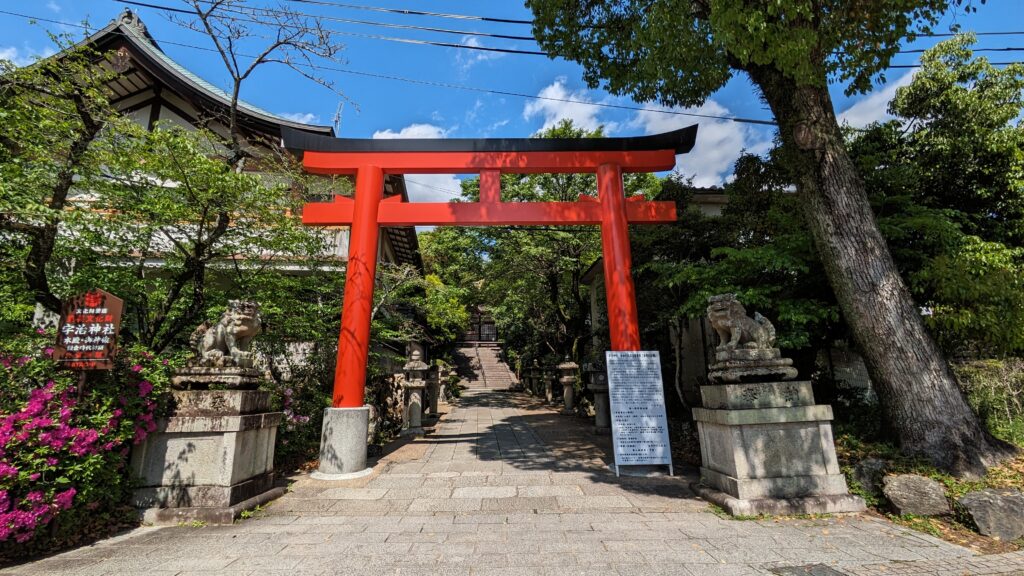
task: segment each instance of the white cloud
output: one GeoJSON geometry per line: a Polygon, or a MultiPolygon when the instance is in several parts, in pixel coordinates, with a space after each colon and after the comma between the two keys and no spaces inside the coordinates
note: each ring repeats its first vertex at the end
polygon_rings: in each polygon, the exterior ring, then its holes
{"type": "MultiPolygon", "coordinates": [[[[406,179],[406,186],[411,202],[446,202],[458,197],[460,193],[461,187],[459,179],[454,174],[410,174],[406,179]]],[[[389,129],[378,131],[373,134],[372,139],[428,138],[445,138],[454,128],[446,129],[432,124],[420,123],[415,123],[396,131],[389,129]]]]}
{"type": "Polygon", "coordinates": [[[9,61],[19,68],[33,63],[38,59],[43,59],[55,54],[55,50],[51,47],[46,47],[41,51],[33,50],[26,45],[21,49],[15,46],[0,47],[0,59],[9,61]]]}
{"type": "Polygon", "coordinates": [[[898,79],[887,83],[879,89],[873,91],[859,100],[840,114],[838,118],[840,124],[845,123],[855,128],[862,128],[874,122],[888,120],[893,118],[888,112],[887,108],[889,103],[895,95],[897,88],[909,85],[913,78],[914,71],[909,71],[898,79]]]}
{"type": "MultiPolygon", "coordinates": [[[[746,124],[731,121],[660,113],[655,111],[653,106],[647,106],[653,110],[638,112],[628,126],[641,129],[647,135],[675,130],[697,123],[699,126],[695,145],[690,153],[677,156],[676,169],[685,175],[692,176],[694,185],[703,187],[720,185],[727,181],[732,174],[735,162],[743,151],[761,155],[771,149],[770,137],[746,124]]],[[[710,98],[701,107],[672,109],[661,107],[656,109],[690,112],[700,114],[731,116],[729,109],[710,98]]]]}
{"type": "Polygon", "coordinates": [[[401,129],[397,132],[389,129],[374,132],[372,139],[389,139],[412,138],[444,138],[452,129],[444,129],[436,125],[425,123],[415,123],[401,129]]]}
{"type": "Polygon", "coordinates": [[[566,87],[566,77],[557,77],[554,82],[541,90],[537,95],[543,99],[531,100],[525,105],[523,113],[524,119],[529,120],[538,116],[544,118],[544,123],[540,130],[545,130],[554,126],[564,119],[571,119],[575,126],[588,130],[594,130],[603,125],[606,133],[616,132],[618,126],[615,122],[603,122],[598,118],[599,108],[588,104],[592,99],[588,97],[585,90],[573,92],[566,87]]]}
{"type": "Polygon", "coordinates": [[[456,49],[456,62],[461,72],[466,73],[475,65],[483,62],[495,60],[504,57],[505,53],[482,50],[475,50],[472,48],[479,48],[485,46],[474,36],[464,36],[460,42],[463,45],[471,48],[456,49]]]}
{"type": "Polygon", "coordinates": [[[503,119],[493,123],[489,125],[483,130],[482,135],[484,137],[488,137],[492,134],[497,130],[509,124],[511,120],[507,119],[503,119]]]}
{"type": "Polygon", "coordinates": [[[50,0],[46,3],[46,7],[51,11],[55,13],[59,13],[62,11],[62,7],[53,0],[50,0]]]}
{"type": "Polygon", "coordinates": [[[468,109],[465,113],[464,120],[466,124],[472,124],[476,119],[480,111],[484,105],[483,100],[477,99],[474,104],[472,108],[468,109]]]}
{"type": "Polygon", "coordinates": [[[280,113],[279,116],[288,120],[304,124],[311,124],[320,123],[320,116],[312,113],[300,113],[280,113]]]}

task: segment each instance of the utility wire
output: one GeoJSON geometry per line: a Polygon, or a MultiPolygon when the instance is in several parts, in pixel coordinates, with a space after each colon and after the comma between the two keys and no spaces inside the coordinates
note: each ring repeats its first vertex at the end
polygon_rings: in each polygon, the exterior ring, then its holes
{"type": "Polygon", "coordinates": [[[384,8],[378,7],[330,2],[323,0],[286,0],[288,2],[340,8],[353,9],[407,15],[436,17],[443,18],[469,20],[498,23],[533,25],[533,20],[524,20],[460,14],[439,13],[415,10],[384,8]]]}
{"type": "MultiPolygon", "coordinates": [[[[295,16],[346,23],[390,28],[407,29],[466,36],[475,36],[528,41],[535,41],[534,37],[497,34],[455,30],[440,28],[395,24],[362,20],[354,20],[301,12],[292,12],[295,16]]],[[[545,52],[539,51],[460,44],[358,33],[332,29],[328,32],[340,35],[395,42],[514,54],[552,56],[545,52]]],[[[258,13],[269,15],[286,15],[283,11],[262,7],[240,8],[225,8],[221,11],[250,18],[227,17],[231,20],[257,24],[263,23],[252,19],[258,13]]],[[[136,0],[111,0],[119,3],[193,15],[192,11],[143,2],[136,0]]],[[[973,48],[974,52],[1007,52],[1024,51],[1024,48],[1013,47],[1003,48],[973,48]]],[[[928,49],[897,50],[898,54],[924,53],[928,49]]],[[[1024,32],[990,32],[978,34],[1024,34],[1024,32]]],[[[892,65],[891,68],[913,68],[917,65],[892,65]]],[[[331,4],[307,0],[291,0],[322,4],[331,4]]],[[[934,36],[955,36],[955,34],[939,34],[934,36]]],[[[1009,63],[993,63],[993,65],[1005,65],[1009,63]]]]}
{"type": "Polygon", "coordinates": [[[454,197],[461,197],[463,193],[449,189],[432,185],[405,177],[404,179],[406,183],[414,184],[448,194],[454,197]]]}
{"type": "MultiPolygon", "coordinates": [[[[534,42],[535,38],[531,36],[523,36],[473,31],[457,30],[442,28],[420,26],[341,18],[327,15],[316,15],[299,12],[295,12],[296,15],[306,17],[348,24],[354,24],[389,28],[415,30],[464,36],[473,36],[534,42]]],[[[269,14],[278,13],[278,10],[261,7],[254,7],[236,10],[240,14],[242,10],[255,11],[269,14]]]]}
{"type": "MultiPolygon", "coordinates": [[[[299,63],[294,64],[298,66],[359,76],[396,81],[439,88],[452,89],[520,98],[586,105],[606,108],[656,113],[670,115],[725,120],[742,123],[765,125],[775,125],[775,121],[698,113],[595,102],[566,98],[556,98],[504,90],[493,89],[397,76],[328,66],[318,66],[299,63]]],[[[0,10],[2,14],[38,21],[75,27],[89,31],[91,28],[83,25],[0,10]]],[[[167,40],[157,39],[158,43],[208,52],[217,53],[216,49],[167,40]]],[[[254,57],[246,54],[236,54],[243,57],[254,57]]]]}
{"type": "MultiPolygon", "coordinates": [[[[448,89],[452,89],[520,98],[586,105],[590,106],[633,111],[649,112],[670,115],[725,120],[741,123],[776,126],[775,121],[670,110],[596,102],[590,102],[576,99],[548,97],[504,90],[486,88],[443,82],[410,78],[394,75],[375,73],[335,67],[310,65],[295,63],[304,67],[347,74],[448,89]]],[[[31,20],[75,27],[89,31],[90,27],[73,23],[0,10],[0,14],[13,16],[31,20]]],[[[217,52],[216,49],[178,42],[157,39],[162,44],[209,52],[217,52]]],[[[891,65],[887,68],[899,69],[904,68],[921,68],[921,63],[911,65],[891,65]]],[[[1024,64],[1021,60],[1012,62],[989,62],[996,66],[1018,64],[1024,64]]],[[[236,54],[243,57],[254,57],[246,54],[236,54]]]]}
{"type": "MultiPolygon", "coordinates": [[[[1016,35],[1024,35],[1024,31],[989,31],[987,32],[971,32],[977,36],[993,36],[1016,35]]],[[[931,33],[923,34],[919,33],[914,35],[919,38],[924,37],[931,37],[935,38],[942,37],[956,37],[964,32],[958,33],[931,33]]]]}
{"type": "MultiPolygon", "coordinates": [[[[335,34],[354,37],[418,45],[425,45],[452,48],[504,53],[539,56],[547,56],[548,54],[542,51],[526,50],[492,47],[427,40],[423,40],[343,31],[334,29],[328,31],[335,34]]],[[[179,13],[195,15],[193,12],[176,8],[130,0],[112,0],[116,2],[128,5],[139,6],[179,13]]],[[[232,20],[257,24],[267,24],[251,18],[253,13],[249,11],[234,10],[227,8],[220,9],[231,14],[250,16],[250,18],[228,17],[232,20]]],[[[257,8],[269,14],[283,14],[282,12],[264,8],[257,8]]],[[[316,15],[296,14],[312,18],[321,18],[316,15]]]]}
{"type": "MultiPolygon", "coordinates": [[[[472,15],[437,13],[413,10],[384,8],[349,4],[324,0],[284,0],[288,2],[339,8],[364,10],[407,15],[425,16],[471,20],[500,23],[527,25],[533,26],[534,22],[530,20],[500,18],[472,15]]],[[[1015,35],[1024,35],[1024,31],[993,31],[989,32],[974,32],[978,36],[1015,35]]],[[[954,37],[959,33],[917,33],[916,37],[954,37]]]]}
{"type": "MultiPolygon", "coordinates": [[[[1024,51],[1024,47],[998,47],[994,48],[971,48],[972,52],[1013,52],[1024,51]]],[[[915,53],[924,53],[929,49],[912,49],[910,50],[902,50],[898,53],[906,54],[915,53]]]]}
{"type": "Polygon", "coordinates": [[[164,6],[136,1],[120,0],[122,3],[137,6],[163,10],[171,12],[191,15],[195,16],[195,12],[189,10],[164,6]]]}

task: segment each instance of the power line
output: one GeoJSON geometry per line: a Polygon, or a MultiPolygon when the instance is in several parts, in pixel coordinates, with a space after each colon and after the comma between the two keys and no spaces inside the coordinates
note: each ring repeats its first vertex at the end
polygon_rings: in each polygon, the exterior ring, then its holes
{"type": "MultiPolygon", "coordinates": [[[[1017,35],[1024,35],[1024,31],[990,31],[988,32],[971,32],[976,36],[994,36],[1017,35]]],[[[962,32],[958,33],[939,33],[915,34],[916,37],[931,37],[935,38],[942,37],[954,37],[964,33],[962,32]]]]}
{"type": "MultiPolygon", "coordinates": [[[[586,101],[577,99],[549,97],[504,90],[478,87],[435,81],[410,78],[394,75],[384,74],[327,66],[318,66],[294,63],[298,66],[359,76],[396,81],[439,88],[452,89],[504,96],[584,105],[597,107],[691,117],[724,120],[742,123],[775,126],[776,122],[769,120],[756,119],[651,108],[586,101]]],[[[88,26],[1,10],[2,14],[38,21],[69,26],[90,30],[88,26]]],[[[209,52],[218,52],[212,48],[165,40],[158,40],[163,44],[209,52]]],[[[886,68],[898,69],[921,68],[921,64],[911,65],[891,65],[886,68]]],[[[995,66],[1024,64],[1021,60],[1009,62],[989,62],[995,66]]],[[[247,54],[236,54],[243,57],[255,57],[247,54]]]]}
{"type": "MultiPolygon", "coordinates": [[[[912,69],[921,68],[924,66],[921,64],[913,64],[909,65],[890,65],[885,68],[889,69],[912,69]]],[[[1024,64],[1024,61],[1008,61],[1004,62],[988,62],[989,65],[996,66],[1007,66],[1011,65],[1024,64]]]]}
{"type": "Polygon", "coordinates": [[[286,0],[287,2],[352,9],[407,15],[469,20],[498,23],[532,25],[534,21],[471,15],[443,13],[439,13],[415,10],[386,8],[360,5],[347,4],[322,0],[286,0]]]}
{"type": "MultiPolygon", "coordinates": [[[[971,52],[1015,52],[1024,51],[1024,47],[999,47],[995,48],[971,48],[971,52]]],[[[930,49],[922,49],[902,50],[898,53],[906,54],[913,53],[923,53],[930,49]]]]}
{"type": "Polygon", "coordinates": [[[405,182],[414,184],[438,191],[443,192],[450,195],[454,197],[461,197],[462,193],[449,189],[432,185],[405,177],[405,182]]]}
{"type": "MultiPolygon", "coordinates": [[[[538,56],[549,56],[543,51],[526,50],[492,47],[425,40],[351,32],[332,29],[330,33],[346,36],[418,45],[425,45],[461,49],[538,56]]],[[[134,0],[112,0],[116,2],[124,4],[195,15],[194,12],[171,7],[141,2],[134,0]]],[[[234,17],[227,17],[231,20],[259,24],[268,24],[251,18],[253,12],[221,8],[225,12],[250,16],[249,19],[234,17]]],[[[283,14],[282,12],[264,8],[258,8],[266,13],[273,14],[283,14]]],[[[315,19],[321,16],[301,14],[315,19]]]]}
{"type": "MultiPolygon", "coordinates": [[[[299,16],[350,24],[355,24],[388,28],[415,30],[465,36],[473,36],[534,42],[535,38],[531,36],[524,36],[460,30],[380,22],[336,17],[327,15],[317,15],[298,12],[294,13],[299,16]]],[[[277,13],[281,11],[260,7],[242,9],[242,10],[257,11],[270,14],[277,13]]],[[[242,14],[240,9],[235,11],[242,14]]]]}
{"type": "MultiPolygon", "coordinates": [[[[452,89],[512,97],[585,105],[598,107],[690,117],[724,120],[742,123],[765,125],[775,125],[774,121],[670,110],[596,102],[567,98],[557,98],[511,91],[477,87],[451,83],[409,78],[400,76],[368,72],[328,66],[317,66],[295,63],[298,66],[359,76],[396,81],[439,88],[452,89]]],[[[0,10],[0,14],[4,14],[38,21],[64,25],[89,30],[90,28],[83,25],[0,10]]],[[[216,49],[167,40],[156,39],[162,44],[216,53],[216,49]]],[[[254,57],[246,54],[237,54],[243,57],[254,57]]]]}
{"type": "MultiPolygon", "coordinates": [[[[449,18],[526,25],[534,25],[533,20],[528,20],[500,18],[472,15],[439,13],[402,9],[394,9],[357,5],[348,4],[323,0],[284,0],[288,2],[331,7],[373,11],[406,15],[427,16],[445,18],[449,18]]],[[[988,32],[974,32],[975,36],[1024,35],[1024,31],[992,31],[988,32]]],[[[954,37],[960,33],[917,33],[916,37],[954,37]]]]}
{"type": "MultiPolygon", "coordinates": [[[[514,49],[452,43],[368,34],[329,29],[328,32],[340,35],[370,39],[412,44],[536,56],[554,56],[542,51],[514,49]]],[[[294,16],[390,28],[408,29],[467,36],[475,36],[534,41],[533,37],[471,32],[429,27],[425,27],[346,19],[323,15],[295,12],[294,16]]],[[[220,8],[223,12],[250,17],[250,19],[229,16],[227,19],[257,24],[266,24],[252,19],[259,12],[270,15],[284,15],[288,13],[268,8],[258,7],[245,9],[220,8]]],[[[118,3],[194,15],[191,11],[132,0],[111,0],[118,3]]],[[[975,52],[1001,52],[1024,51],[1024,48],[1011,47],[1007,48],[974,48],[975,52]]],[[[924,53],[927,49],[898,50],[898,54],[924,53]]],[[[891,68],[912,68],[917,66],[911,65],[892,65],[891,68]]],[[[991,63],[995,65],[1004,65],[1008,63],[991,63]]],[[[1014,32],[1008,32],[1004,34],[1017,34],[1014,32]]],[[[994,32],[987,34],[998,34],[994,32]]]]}
{"type": "Polygon", "coordinates": [[[141,2],[125,0],[120,0],[122,3],[137,6],[163,10],[171,12],[191,15],[195,15],[195,12],[189,10],[164,6],[141,2]]]}

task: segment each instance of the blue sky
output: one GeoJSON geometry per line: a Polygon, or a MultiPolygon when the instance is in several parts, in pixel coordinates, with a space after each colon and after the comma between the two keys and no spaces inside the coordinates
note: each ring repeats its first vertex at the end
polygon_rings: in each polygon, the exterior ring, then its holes
{"type": "MultiPolygon", "coordinates": [[[[343,92],[347,100],[281,66],[265,67],[244,84],[243,98],[269,111],[314,123],[331,124],[342,101],[339,135],[347,137],[526,137],[565,117],[589,128],[603,126],[610,135],[623,136],[662,132],[694,123],[701,125],[693,153],[680,157],[677,168],[700,185],[718,185],[730,176],[733,162],[743,150],[763,152],[771,146],[771,127],[664,114],[652,111],[629,111],[429,86],[337,72],[323,72],[343,92]]],[[[329,66],[378,74],[588,102],[637,105],[628,99],[585,88],[578,65],[541,56],[493,53],[454,48],[404,44],[352,36],[338,36],[345,44],[344,61],[329,66]]],[[[172,42],[209,46],[208,39],[170,23],[159,10],[135,8],[168,55],[212,83],[227,87],[227,74],[213,53],[166,44],[172,42]]],[[[529,26],[383,13],[292,2],[291,9],[341,18],[528,36],[529,26]]],[[[115,0],[47,0],[31,2],[0,0],[0,10],[74,23],[87,20],[95,29],[104,25],[124,8],[115,0]]],[[[0,13],[0,57],[24,63],[53,51],[45,31],[61,31],[59,25],[48,23],[31,24],[24,19],[0,13]]],[[[518,2],[478,2],[446,0],[334,0],[342,3],[527,20],[532,15],[518,2]]],[[[909,82],[911,70],[891,70],[887,82],[868,95],[847,98],[839,85],[833,90],[836,108],[854,126],[881,118],[896,86],[909,82]]],[[[966,30],[991,31],[1024,28],[1024,0],[990,0],[974,14],[950,13],[943,19],[943,28],[956,21],[966,30]]],[[[745,77],[736,77],[695,112],[718,115],[771,119],[745,77]]],[[[347,32],[534,50],[538,49],[532,42],[392,29],[324,21],[326,27],[347,32]]],[[[457,194],[458,182],[454,175],[419,175],[409,178],[413,199],[446,200],[457,194]]],[[[1024,36],[996,36],[981,39],[979,47],[1022,46],[1024,36]]],[[[1024,59],[1024,52],[993,53],[993,61],[1024,59]]],[[[916,54],[903,54],[894,63],[913,64],[916,54]]],[[[910,48],[923,48],[934,44],[935,39],[921,39],[910,48]]],[[[175,6],[178,0],[146,0],[151,3],[175,6]]],[[[276,3],[253,0],[252,5],[272,6],[276,3]]],[[[77,34],[82,31],[69,27],[65,30],[77,34]]]]}

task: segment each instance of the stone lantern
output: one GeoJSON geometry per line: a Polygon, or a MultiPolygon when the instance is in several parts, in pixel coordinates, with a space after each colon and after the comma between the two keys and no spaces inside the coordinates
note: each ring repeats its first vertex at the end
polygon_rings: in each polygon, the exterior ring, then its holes
{"type": "Polygon", "coordinates": [[[406,374],[406,379],[403,385],[405,393],[405,428],[400,434],[405,435],[415,435],[424,433],[422,426],[423,394],[426,383],[425,375],[429,367],[422,359],[419,349],[414,349],[408,361],[403,368],[406,374]]]}
{"type": "Polygon", "coordinates": [[[570,415],[574,413],[575,403],[575,395],[576,371],[579,367],[576,363],[572,362],[567,355],[564,361],[557,366],[560,376],[559,381],[562,386],[563,414],[570,415]]]}
{"type": "Polygon", "coordinates": [[[539,396],[541,388],[541,379],[542,373],[537,359],[534,359],[530,371],[530,393],[535,396],[539,396]]]}
{"type": "Polygon", "coordinates": [[[590,379],[588,387],[594,396],[595,420],[594,433],[600,435],[609,434],[611,427],[607,376],[602,365],[598,364],[592,366],[590,372],[590,379]]]}

